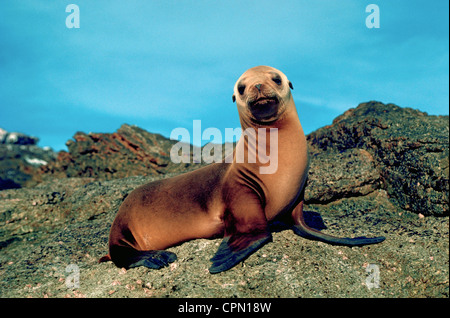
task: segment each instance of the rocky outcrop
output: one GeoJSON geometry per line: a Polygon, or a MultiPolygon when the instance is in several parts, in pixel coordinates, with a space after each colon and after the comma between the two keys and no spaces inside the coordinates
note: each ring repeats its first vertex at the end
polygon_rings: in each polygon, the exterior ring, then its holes
{"type": "Polygon", "coordinates": [[[40,173],[40,167],[45,166],[56,159],[56,154],[49,148],[41,148],[37,146],[38,138],[15,132],[8,132],[0,128],[0,190],[12,188],[19,188],[25,186],[31,186],[35,185],[42,180],[40,173]]]}
{"type": "MultiPolygon", "coordinates": [[[[56,162],[42,168],[43,173],[52,177],[92,177],[102,180],[107,180],[142,175],[157,175],[172,172],[181,172],[190,169],[191,164],[173,164],[170,159],[170,150],[177,141],[170,140],[158,134],[150,133],[138,127],[124,124],[115,133],[89,133],[77,132],[73,138],[67,142],[68,152],[62,151],[58,154],[56,162]]],[[[199,165],[193,165],[192,169],[199,165]]]]}
{"type": "Polygon", "coordinates": [[[383,104],[379,102],[367,102],[345,112],[334,120],[332,124],[309,134],[307,138],[312,152],[311,184],[320,183],[314,174],[319,172],[322,186],[326,188],[322,195],[313,189],[308,200],[319,202],[325,202],[336,196],[362,195],[379,188],[386,189],[391,198],[404,209],[427,215],[449,215],[449,116],[431,116],[417,110],[399,107],[392,104],[383,104]],[[319,171],[325,168],[325,174],[319,171]],[[350,184],[350,189],[344,185],[350,184]]]}
{"type": "Polygon", "coordinates": [[[322,152],[315,153],[310,150],[310,166],[306,189],[305,190],[305,201],[308,203],[317,203],[324,204],[344,198],[353,197],[364,196],[378,189],[382,188],[383,180],[374,158],[369,152],[363,149],[350,149],[342,153],[322,152]]]}
{"type": "MultiPolygon", "coordinates": [[[[150,270],[143,267],[127,270],[117,268],[111,262],[98,264],[98,259],[107,253],[109,230],[119,207],[127,195],[138,186],[186,171],[186,164],[176,165],[166,160],[173,142],[136,127],[125,125],[113,134],[78,133],[68,142],[69,152],[61,152],[57,160],[41,166],[45,180],[36,186],[0,191],[0,297],[280,297],[449,297],[448,138],[448,117],[430,116],[415,110],[372,102],[362,104],[338,117],[331,125],[320,129],[307,136],[311,160],[306,194],[305,218],[324,221],[325,232],[339,236],[385,236],[387,240],[380,244],[350,248],[299,238],[289,230],[273,233],[273,243],[267,244],[239,265],[226,272],[215,275],[208,274],[211,258],[222,240],[194,240],[169,249],[178,255],[178,260],[162,270],[150,270]],[[80,287],[74,287],[67,284],[74,266],[80,270],[80,287]],[[371,287],[374,270],[380,270],[379,286],[371,287]],[[131,168],[144,175],[120,178],[132,172],[131,168]]],[[[1,144],[0,148],[17,147],[22,153],[7,153],[8,158],[0,160],[2,165],[17,159],[25,160],[26,149],[37,145],[1,144]]],[[[187,168],[198,168],[199,164],[190,164],[187,168]]]]}
{"type": "MultiPolygon", "coordinates": [[[[347,111],[335,119],[331,125],[321,128],[307,136],[311,161],[305,197],[307,203],[329,203],[343,198],[363,196],[380,189],[385,189],[393,202],[404,209],[425,215],[448,215],[449,169],[449,116],[430,116],[420,111],[377,102],[367,102],[347,111]]],[[[125,124],[113,133],[76,133],[72,140],[67,141],[68,152],[62,150],[54,161],[54,154],[30,155],[29,151],[38,152],[37,138],[15,133],[11,135],[0,130],[0,140],[17,143],[2,146],[13,147],[18,151],[0,150],[3,168],[0,178],[4,188],[34,185],[37,181],[55,178],[84,177],[106,180],[143,175],[154,176],[171,173],[180,173],[199,168],[206,163],[193,163],[193,146],[189,144],[190,150],[189,163],[175,164],[170,159],[171,148],[177,141],[170,140],[158,134],[150,133],[138,127],[125,124]],[[32,145],[24,145],[28,141],[32,145]]]]}
{"type": "Polygon", "coordinates": [[[25,134],[16,132],[8,132],[0,127],[0,144],[4,144],[25,145],[35,145],[37,144],[39,140],[37,137],[29,136],[25,134]]]}

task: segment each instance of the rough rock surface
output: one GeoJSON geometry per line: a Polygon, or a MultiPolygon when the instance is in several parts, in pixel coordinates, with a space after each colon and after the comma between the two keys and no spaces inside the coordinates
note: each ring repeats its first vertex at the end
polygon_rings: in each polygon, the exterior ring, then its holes
{"type": "Polygon", "coordinates": [[[128,177],[127,178],[100,182],[89,178],[68,178],[42,184],[34,188],[13,189],[0,192],[0,221],[4,224],[0,236],[0,297],[296,297],[449,297],[449,217],[425,217],[400,209],[388,200],[386,190],[376,190],[365,196],[346,198],[326,204],[308,204],[306,211],[320,213],[327,228],[325,232],[342,236],[386,236],[386,241],[376,245],[350,248],[330,245],[297,237],[289,230],[274,233],[273,243],[267,244],[244,262],[229,271],[214,275],[209,274],[210,259],[216,251],[221,240],[195,240],[169,249],[179,257],[172,265],[160,270],[151,270],[144,268],[125,270],[115,267],[111,262],[98,264],[98,259],[106,254],[109,229],[119,206],[128,192],[140,185],[159,177],[128,177]],[[80,269],[79,288],[71,288],[69,267],[72,263],[80,269]],[[370,277],[375,264],[380,274],[378,285],[370,277]]]}
{"type": "MultiPolygon", "coordinates": [[[[348,151],[354,152],[356,148],[366,150],[365,155],[369,161],[373,161],[380,174],[379,180],[372,186],[386,189],[390,197],[396,201],[402,208],[426,215],[449,215],[449,116],[431,116],[417,110],[406,108],[402,108],[392,104],[384,104],[377,102],[362,103],[356,109],[351,109],[335,119],[332,125],[324,127],[308,135],[308,140],[313,151],[325,152],[332,157],[335,152],[344,157],[348,151]]],[[[345,171],[351,172],[351,168],[345,171]]]]}
{"type": "Polygon", "coordinates": [[[44,174],[53,177],[92,177],[103,180],[141,175],[155,175],[178,171],[184,171],[189,168],[190,164],[174,164],[170,159],[170,150],[177,141],[170,140],[158,134],[150,133],[138,127],[124,124],[115,133],[89,133],[77,132],[73,138],[66,143],[69,152],[61,151],[55,163],[42,168],[44,174]]]}
{"type": "Polygon", "coordinates": [[[386,236],[382,244],[352,248],[329,245],[300,238],[289,230],[274,233],[274,243],[267,244],[244,262],[229,271],[214,275],[209,274],[210,260],[221,240],[194,240],[169,249],[178,255],[178,260],[162,270],[139,268],[126,271],[115,267],[111,262],[98,264],[97,259],[106,254],[109,229],[120,205],[129,192],[144,183],[178,174],[185,168],[172,172],[164,162],[160,149],[164,149],[164,140],[131,126],[124,126],[113,134],[78,134],[69,145],[68,159],[60,158],[54,166],[48,165],[48,172],[38,186],[0,191],[0,297],[449,297],[448,142],[448,117],[429,116],[414,110],[373,102],[363,104],[339,117],[332,124],[309,135],[311,163],[307,190],[305,194],[307,216],[321,216],[327,228],[322,231],[340,236],[386,236]],[[118,177],[118,172],[105,171],[105,167],[127,168],[119,160],[123,151],[123,157],[139,167],[138,157],[146,163],[142,176],[118,177]],[[79,287],[71,285],[69,268],[79,268],[79,287]],[[373,270],[379,270],[380,281],[373,281],[373,270]],[[409,125],[397,125],[402,117],[409,125]],[[90,160],[90,170],[82,164],[90,160]],[[101,154],[109,147],[109,156],[101,154]],[[424,185],[421,193],[418,184],[424,185]]]}
{"type": "MultiPolygon", "coordinates": [[[[405,209],[426,215],[448,215],[449,171],[449,116],[431,116],[416,110],[375,102],[368,102],[346,112],[334,120],[333,124],[322,128],[308,135],[311,166],[305,200],[312,203],[327,203],[340,198],[365,195],[378,189],[386,189],[391,199],[405,209]]],[[[40,148],[36,146],[10,145],[0,147],[1,169],[0,177],[4,188],[13,188],[25,185],[34,185],[39,181],[53,178],[80,177],[91,177],[101,180],[107,180],[139,175],[154,175],[183,172],[195,169],[206,163],[193,163],[191,150],[188,159],[189,163],[175,164],[170,160],[170,150],[176,142],[157,134],[153,134],[135,126],[124,125],[114,133],[86,133],[78,132],[67,144],[69,152],[61,151],[55,161],[53,152],[33,156],[26,154],[25,150],[9,151],[10,147],[24,147],[37,153],[40,148]]],[[[21,138],[12,138],[20,143],[37,141],[36,137],[27,137],[22,134],[21,138]]],[[[7,140],[8,133],[3,133],[2,140],[7,140]]]]}
{"type": "Polygon", "coordinates": [[[307,203],[328,203],[346,197],[354,197],[366,195],[382,187],[382,179],[380,171],[372,155],[364,149],[349,149],[342,153],[337,153],[323,152],[315,153],[310,151],[310,167],[305,195],[305,199],[307,203]]]}

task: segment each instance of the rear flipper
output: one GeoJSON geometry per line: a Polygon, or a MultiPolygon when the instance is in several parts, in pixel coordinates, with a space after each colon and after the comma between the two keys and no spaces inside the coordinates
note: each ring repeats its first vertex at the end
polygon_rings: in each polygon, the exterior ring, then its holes
{"type": "Polygon", "coordinates": [[[379,236],[381,237],[366,238],[368,237],[344,238],[336,237],[322,232],[309,226],[305,220],[305,214],[306,214],[303,210],[303,201],[300,201],[298,205],[294,209],[292,213],[292,222],[294,223],[291,227],[294,233],[302,237],[309,239],[321,241],[326,243],[334,245],[355,246],[360,246],[379,243],[384,241],[385,237],[379,236]]]}
{"type": "Polygon", "coordinates": [[[337,237],[316,231],[310,228],[299,225],[293,225],[292,229],[294,233],[302,237],[309,239],[321,241],[326,243],[334,245],[353,246],[360,246],[379,243],[385,240],[385,237],[379,236],[381,237],[366,238],[368,237],[343,238],[337,237]]]}
{"type": "Polygon", "coordinates": [[[260,248],[267,243],[272,241],[272,235],[269,233],[262,233],[257,235],[249,233],[251,234],[241,234],[225,237],[219,247],[215,255],[210,259],[213,263],[209,269],[209,273],[213,274],[225,271],[233,267],[248,257],[260,248]]]}
{"type": "Polygon", "coordinates": [[[116,246],[111,248],[110,253],[111,259],[118,267],[131,268],[142,266],[153,269],[159,269],[168,265],[176,260],[177,258],[176,254],[168,251],[159,250],[145,251],[140,251],[127,247],[116,246]]]}

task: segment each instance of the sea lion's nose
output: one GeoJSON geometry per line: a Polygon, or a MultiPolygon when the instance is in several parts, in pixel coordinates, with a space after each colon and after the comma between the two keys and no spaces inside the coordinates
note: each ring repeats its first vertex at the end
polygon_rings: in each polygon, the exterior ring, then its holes
{"type": "Polygon", "coordinates": [[[261,89],[260,91],[261,84],[256,84],[255,86],[258,90],[260,93],[261,89]]]}

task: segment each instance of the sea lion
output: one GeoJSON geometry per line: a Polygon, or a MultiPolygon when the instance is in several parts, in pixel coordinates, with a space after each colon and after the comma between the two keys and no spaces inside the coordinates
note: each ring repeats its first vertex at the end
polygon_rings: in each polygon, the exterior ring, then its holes
{"type": "Polygon", "coordinates": [[[308,227],[303,218],[303,192],[308,170],[308,155],[306,139],[297,112],[291,92],[293,85],[282,72],[272,67],[260,66],[247,70],[236,82],[232,99],[237,105],[242,130],[254,129],[259,132],[252,137],[243,133],[231,158],[221,163],[214,163],[194,171],[141,186],[128,195],[121,206],[111,228],[109,239],[109,254],[99,261],[111,260],[119,267],[128,268],[142,266],[158,269],[177,259],[176,255],[163,249],[197,238],[224,238],[212,260],[211,273],[218,273],[230,269],[267,243],[272,241],[271,224],[284,224],[300,236],[333,244],[352,246],[380,243],[385,237],[338,238],[308,227]],[[275,164],[266,160],[271,151],[276,151],[275,164]],[[262,173],[261,168],[276,167],[268,172],[262,173]],[[247,160],[253,155],[256,160],[247,160]],[[275,132],[278,138],[272,138],[275,132]]]}

